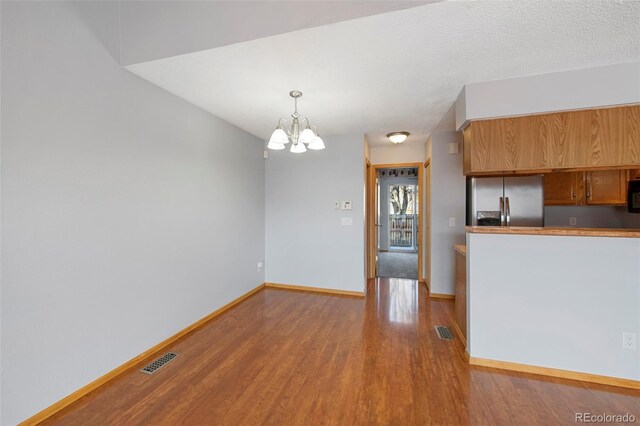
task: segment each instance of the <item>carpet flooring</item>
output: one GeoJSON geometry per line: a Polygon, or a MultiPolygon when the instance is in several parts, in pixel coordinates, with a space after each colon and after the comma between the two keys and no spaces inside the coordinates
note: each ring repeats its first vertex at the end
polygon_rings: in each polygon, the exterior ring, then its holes
{"type": "Polygon", "coordinates": [[[405,252],[379,252],[378,262],[378,277],[393,278],[418,279],[418,257],[417,253],[405,252]]]}

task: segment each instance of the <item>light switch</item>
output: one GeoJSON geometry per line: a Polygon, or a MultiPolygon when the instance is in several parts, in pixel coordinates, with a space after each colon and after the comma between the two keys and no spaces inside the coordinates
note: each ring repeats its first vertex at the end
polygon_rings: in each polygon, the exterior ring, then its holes
{"type": "Polygon", "coordinates": [[[569,221],[570,226],[576,226],[577,224],[577,218],[575,217],[571,217],[570,216],[569,221]]]}
{"type": "Polygon", "coordinates": [[[352,210],[352,202],[350,201],[342,201],[342,202],[341,206],[342,210],[352,210]]]}
{"type": "Polygon", "coordinates": [[[454,217],[450,217],[449,220],[449,227],[455,227],[456,225],[456,218],[454,217]]]}
{"type": "Polygon", "coordinates": [[[352,226],[353,222],[351,217],[342,217],[341,220],[341,226],[352,226]]]}
{"type": "Polygon", "coordinates": [[[449,154],[458,154],[459,152],[459,144],[454,142],[455,143],[449,143],[449,154]]]}

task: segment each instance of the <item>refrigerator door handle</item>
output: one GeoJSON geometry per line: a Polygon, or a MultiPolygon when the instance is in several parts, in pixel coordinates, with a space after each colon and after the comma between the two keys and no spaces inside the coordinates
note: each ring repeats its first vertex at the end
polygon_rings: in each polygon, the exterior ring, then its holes
{"type": "Polygon", "coordinates": [[[510,226],[510,222],[511,218],[510,213],[510,208],[509,197],[505,197],[505,202],[506,220],[506,226],[510,226]]]}
{"type": "Polygon", "coordinates": [[[505,214],[504,201],[503,197],[501,197],[499,198],[500,206],[500,220],[501,226],[505,226],[505,214]]]}

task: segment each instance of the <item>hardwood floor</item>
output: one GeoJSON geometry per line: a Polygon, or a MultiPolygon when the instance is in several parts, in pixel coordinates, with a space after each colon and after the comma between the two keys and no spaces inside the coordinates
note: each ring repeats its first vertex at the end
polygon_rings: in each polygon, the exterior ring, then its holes
{"type": "Polygon", "coordinates": [[[218,424],[239,425],[269,424],[280,425],[313,424],[573,424],[576,412],[618,414],[631,413],[640,419],[640,391],[471,366],[467,364],[460,342],[439,340],[432,326],[453,324],[453,301],[430,299],[424,288],[412,280],[380,279],[371,283],[366,299],[267,289],[258,292],[243,303],[174,344],[169,350],[180,353],[179,357],[152,376],[130,371],[50,418],[44,424],[85,425],[183,424],[188,425],[218,424]]]}

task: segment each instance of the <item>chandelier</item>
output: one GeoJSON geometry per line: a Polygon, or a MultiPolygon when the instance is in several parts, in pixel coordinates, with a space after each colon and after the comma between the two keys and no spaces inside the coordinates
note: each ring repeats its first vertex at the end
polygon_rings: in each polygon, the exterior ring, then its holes
{"type": "Polygon", "coordinates": [[[285,149],[285,145],[291,142],[290,152],[297,153],[304,153],[308,148],[314,150],[320,150],[325,148],[324,142],[320,137],[317,127],[309,122],[308,118],[301,118],[297,110],[297,100],[302,96],[302,92],[295,90],[288,93],[294,100],[294,112],[292,115],[292,121],[290,127],[284,118],[279,119],[276,130],[273,133],[268,143],[267,148],[275,150],[280,150],[285,149]],[[301,124],[305,125],[301,132],[301,124]]]}

